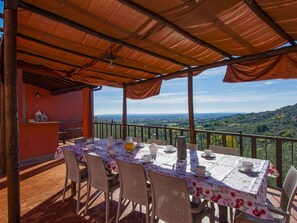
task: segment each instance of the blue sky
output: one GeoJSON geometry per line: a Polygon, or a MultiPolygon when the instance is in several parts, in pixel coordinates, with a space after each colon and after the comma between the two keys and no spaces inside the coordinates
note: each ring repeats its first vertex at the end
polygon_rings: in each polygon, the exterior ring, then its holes
{"type": "MultiPolygon", "coordinates": [[[[297,103],[297,79],[284,80],[280,79],[253,82],[239,83],[224,83],[223,80],[225,73],[226,67],[221,67],[208,70],[193,78],[194,103],[194,108],[195,114],[200,113],[213,113],[236,112],[244,113],[265,111],[272,110],[288,105],[292,105],[297,103]]],[[[187,113],[187,78],[180,78],[163,82],[160,95],[142,100],[132,100],[128,99],[127,104],[128,114],[156,114],[187,113]]],[[[101,91],[94,93],[94,115],[107,114],[122,114],[122,89],[103,87],[101,91]]]]}

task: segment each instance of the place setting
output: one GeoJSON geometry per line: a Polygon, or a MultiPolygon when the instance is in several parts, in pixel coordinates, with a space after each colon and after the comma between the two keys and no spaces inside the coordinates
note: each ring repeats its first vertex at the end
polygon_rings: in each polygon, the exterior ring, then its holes
{"type": "Polygon", "coordinates": [[[214,151],[210,150],[207,149],[206,151],[205,149],[201,155],[202,158],[203,156],[203,158],[211,160],[216,158],[216,155],[212,152],[214,151]]]}
{"type": "Polygon", "coordinates": [[[164,154],[165,153],[169,154],[167,153],[171,154],[169,153],[175,153],[177,150],[177,148],[171,145],[167,145],[164,150],[164,154]]]}
{"type": "Polygon", "coordinates": [[[256,170],[253,163],[249,161],[242,161],[242,162],[238,167],[238,171],[242,173],[249,174],[258,174],[259,172],[260,171],[256,171],[256,170]]]}
{"type": "Polygon", "coordinates": [[[211,173],[210,172],[206,170],[206,166],[201,165],[197,165],[194,170],[191,170],[191,174],[194,176],[201,178],[207,178],[211,176],[211,173]]]}

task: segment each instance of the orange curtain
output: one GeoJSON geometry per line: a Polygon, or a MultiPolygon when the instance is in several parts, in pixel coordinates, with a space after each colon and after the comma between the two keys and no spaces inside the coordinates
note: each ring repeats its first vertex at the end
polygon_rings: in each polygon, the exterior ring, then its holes
{"type": "Polygon", "coordinates": [[[142,99],[157,95],[160,93],[161,86],[162,84],[162,80],[152,80],[152,81],[141,83],[135,85],[129,86],[127,86],[127,98],[134,99],[142,99]]]}
{"type": "Polygon", "coordinates": [[[281,78],[286,79],[293,78],[297,78],[297,52],[285,54],[272,57],[255,61],[245,62],[240,64],[236,64],[228,65],[225,76],[224,82],[239,82],[254,81],[274,79],[281,78]]]}

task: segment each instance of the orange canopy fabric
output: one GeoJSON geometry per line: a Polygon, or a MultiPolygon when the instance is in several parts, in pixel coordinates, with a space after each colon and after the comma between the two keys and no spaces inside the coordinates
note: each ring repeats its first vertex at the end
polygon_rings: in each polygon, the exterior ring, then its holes
{"type": "MultiPolygon", "coordinates": [[[[255,2],[262,11],[287,34],[293,39],[297,39],[297,0],[261,0],[253,1],[231,0],[194,1],[166,0],[151,1],[143,0],[55,0],[51,1],[37,0],[19,0],[18,17],[17,57],[21,69],[24,64],[44,67],[63,77],[68,78],[89,84],[120,87],[131,84],[139,83],[145,80],[152,80],[157,77],[171,78],[169,74],[182,71],[190,67],[199,69],[194,74],[200,73],[199,68],[229,58],[252,55],[265,52],[282,46],[289,41],[265,21],[249,6],[250,2],[255,2]],[[110,61],[111,54],[115,57],[110,61]],[[111,61],[114,66],[110,66],[111,61]]],[[[174,77],[183,77],[188,75],[182,72],[174,77]]],[[[143,98],[139,90],[138,98],[143,98]]]]}
{"type": "Polygon", "coordinates": [[[237,64],[228,65],[226,72],[225,79],[224,77],[224,82],[236,82],[255,81],[282,78],[286,79],[291,78],[297,78],[297,53],[291,53],[289,54],[281,55],[270,58],[254,61],[237,64]]]}
{"type": "Polygon", "coordinates": [[[149,82],[140,83],[136,85],[129,86],[128,85],[126,94],[127,98],[134,99],[142,99],[158,95],[160,92],[161,87],[162,83],[162,80],[153,80],[149,82]]]}

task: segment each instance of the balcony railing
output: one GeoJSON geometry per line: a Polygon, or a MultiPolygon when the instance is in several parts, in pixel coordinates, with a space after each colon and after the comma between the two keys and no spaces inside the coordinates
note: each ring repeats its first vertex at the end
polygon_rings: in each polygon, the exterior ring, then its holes
{"type": "MultiPolygon", "coordinates": [[[[270,160],[276,167],[280,175],[277,179],[269,179],[269,185],[272,186],[282,187],[282,183],[290,167],[291,166],[297,166],[297,138],[286,138],[269,136],[239,133],[223,132],[203,130],[195,130],[195,140],[198,145],[199,150],[207,149],[210,144],[216,145],[239,148],[241,157],[242,156],[270,160]]],[[[162,139],[166,140],[168,144],[174,145],[176,137],[182,135],[187,137],[189,143],[190,132],[189,129],[155,126],[136,125],[128,124],[127,127],[127,135],[134,137],[141,137],[144,142],[146,142],[148,138],[162,139]]],[[[121,138],[122,130],[122,124],[118,123],[94,122],[94,135],[99,138],[105,138],[112,135],[115,138],[121,138]]]]}

